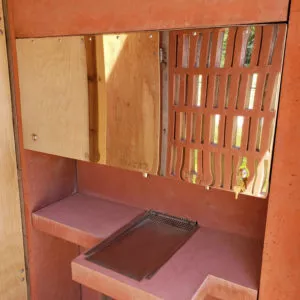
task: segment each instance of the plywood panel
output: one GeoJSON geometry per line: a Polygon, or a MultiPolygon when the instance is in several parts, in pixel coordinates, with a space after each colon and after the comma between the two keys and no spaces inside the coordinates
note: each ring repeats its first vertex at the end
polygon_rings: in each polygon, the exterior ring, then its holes
{"type": "Polygon", "coordinates": [[[105,69],[105,92],[101,91],[100,94],[106,94],[102,101],[107,101],[107,120],[106,151],[106,161],[108,165],[146,172],[153,173],[157,173],[159,162],[160,115],[160,86],[159,39],[159,33],[149,32],[135,33],[103,36],[103,54],[105,69]]]}
{"type": "Polygon", "coordinates": [[[0,268],[0,298],[6,300],[27,299],[27,293],[25,267],[22,228],[20,199],[18,185],[16,158],[14,136],[12,118],[12,112],[10,88],[7,57],[6,40],[4,29],[2,5],[2,0],[0,3],[0,27],[1,31],[0,36],[0,246],[0,255],[1,259],[0,268]]]}
{"type": "Polygon", "coordinates": [[[149,33],[135,33],[116,35],[98,35],[93,46],[94,37],[72,37],[45,38],[17,40],[18,63],[20,82],[21,104],[24,142],[25,149],[33,150],[80,160],[90,160],[92,154],[89,145],[89,115],[88,82],[96,79],[98,93],[98,120],[97,140],[101,163],[119,167],[157,174],[159,162],[159,144],[160,132],[159,33],[149,33]],[[96,62],[95,76],[87,75],[86,48],[95,51],[97,56],[96,62]]]}
{"type": "Polygon", "coordinates": [[[77,0],[45,0],[41,1],[31,0],[12,0],[12,9],[14,16],[14,25],[18,37],[25,37],[57,35],[83,34],[105,32],[117,32],[124,31],[195,27],[203,27],[228,24],[262,23],[287,20],[289,0],[255,0],[251,1],[243,0],[216,0],[212,1],[202,0],[178,0],[174,1],[166,0],[89,0],[85,1],[77,0]]]}
{"type": "Polygon", "coordinates": [[[84,40],[80,37],[66,37],[63,38],[27,39],[21,40],[17,40],[17,49],[20,86],[22,119],[23,127],[24,145],[25,149],[33,150],[52,154],[84,160],[89,158],[88,104],[86,58],[84,40]]]}

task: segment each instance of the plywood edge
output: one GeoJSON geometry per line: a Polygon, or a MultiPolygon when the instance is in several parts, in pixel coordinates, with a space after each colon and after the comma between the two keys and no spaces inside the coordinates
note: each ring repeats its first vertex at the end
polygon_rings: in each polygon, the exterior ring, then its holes
{"type": "Polygon", "coordinates": [[[155,296],[150,293],[140,289],[135,288],[131,286],[121,282],[111,277],[96,271],[84,264],[90,264],[84,259],[84,255],[82,255],[72,261],[71,265],[72,273],[72,279],[77,282],[83,285],[107,295],[116,299],[132,299],[155,300],[163,300],[156,296],[155,296]]]}
{"type": "Polygon", "coordinates": [[[9,300],[18,299],[27,299],[28,297],[26,266],[25,258],[24,239],[22,219],[22,206],[21,202],[17,164],[15,136],[14,137],[13,111],[10,74],[7,47],[7,40],[10,37],[8,31],[10,29],[6,20],[7,14],[7,10],[6,1],[1,1],[0,4],[0,159],[0,246],[0,254],[1,258],[0,269],[0,295],[1,299],[9,300]]]}
{"type": "Polygon", "coordinates": [[[36,213],[32,213],[32,223],[34,228],[47,234],[67,241],[75,244],[85,248],[89,248],[102,241],[102,239],[91,234],[85,231],[69,226],[65,224],[54,221],[40,215],[39,216],[39,212],[34,212],[36,213]]]}
{"type": "Polygon", "coordinates": [[[112,234],[117,230],[126,224],[139,214],[141,213],[141,210],[136,208],[93,197],[80,194],[75,194],[61,200],[32,213],[32,223],[35,228],[47,234],[76,244],[85,248],[89,248],[100,242],[112,234]]]}
{"type": "Polygon", "coordinates": [[[242,286],[237,284],[212,275],[208,275],[195,294],[191,300],[205,300],[210,297],[212,299],[229,300],[257,300],[257,290],[242,286]]]}
{"type": "Polygon", "coordinates": [[[99,148],[100,157],[99,164],[106,164],[106,143],[107,121],[107,97],[105,79],[105,67],[104,63],[103,35],[96,35],[96,40],[97,58],[96,56],[97,64],[97,72],[98,76],[97,80],[98,86],[98,97],[99,117],[98,122],[99,120],[99,134],[98,138],[99,142],[98,148],[99,148]]]}

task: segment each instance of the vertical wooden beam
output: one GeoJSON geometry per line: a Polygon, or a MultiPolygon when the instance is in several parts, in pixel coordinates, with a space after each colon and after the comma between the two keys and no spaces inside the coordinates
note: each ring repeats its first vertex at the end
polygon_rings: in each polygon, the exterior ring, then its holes
{"type": "Polygon", "coordinates": [[[91,162],[98,162],[100,158],[98,147],[98,134],[99,130],[98,129],[98,79],[97,70],[96,47],[96,40],[95,36],[85,36],[86,57],[87,67],[88,88],[89,124],[89,157],[91,162]]]}
{"type": "Polygon", "coordinates": [[[0,3],[0,255],[1,259],[0,268],[0,298],[6,300],[27,299],[27,290],[24,251],[22,230],[21,207],[18,183],[16,156],[15,145],[10,87],[5,30],[2,1],[0,3]]]}
{"type": "MultiPolygon", "coordinates": [[[[70,271],[70,263],[72,259],[78,255],[78,246],[66,242],[43,234],[34,230],[31,221],[31,213],[37,209],[59,200],[73,193],[75,189],[76,170],[75,161],[61,157],[53,156],[36,152],[24,150],[23,133],[21,119],[21,110],[17,60],[16,43],[12,11],[12,1],[3,1],[7,4],[8,32],[9,36],[8,40],[10,49],[9,54],[12,82],[12,87],[14,92],[13,103],[15,107],[17,134],[19,143],[20,159],[20,175],[22,183],[22,190],[24,201],[24,208],[26,231],[26,238],[28,250],[29,277],[28,288],[30,291],[30,299],[35,300],[70,300],[80,300],[81,296],[80,290],[80,286],[72,281],[70,271]]],[[[21,296],[12,298],[13,299],[27,299],[21,296]]]]}
{"type": "Polygon", "coordinates": [[[300,0],[292,0],[288,33],[281,94],[279,109],[273,166],[265,240],[261,279],[260,300],[298,300],[300,293],[300,196],[299,188],[300,170],[300,158],[299,154],[300,144],[300,127],[299,123],[300,105],[300,41],[299,37],[300,25],[300,0]]]}

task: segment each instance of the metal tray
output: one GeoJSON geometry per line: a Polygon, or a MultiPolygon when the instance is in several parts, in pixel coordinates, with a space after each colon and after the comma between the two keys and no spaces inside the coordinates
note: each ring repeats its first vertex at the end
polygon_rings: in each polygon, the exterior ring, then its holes
{"type": "Polygon", "coordinates": [[[186,219],[178,218],[150,210],[139,216],[105,240],[90,250],[85,255],[86,259],[90,261],[139,281],[145,278],[151,278],[157,271],[192,235],[198,228],[197,222],[190,221],[186,219]]]}

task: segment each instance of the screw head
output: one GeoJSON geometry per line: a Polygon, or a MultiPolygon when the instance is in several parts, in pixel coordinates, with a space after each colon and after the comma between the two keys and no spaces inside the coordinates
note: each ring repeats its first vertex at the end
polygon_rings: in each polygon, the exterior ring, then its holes
{"type": "Polygon", "coordinates": [[[210,190],[210,186],[206,186],[205,188],[206,190],[210,190]]]}
{"type": "Polygon", "coordinates": [[[248,173],[246,169],[242,169],[241,172],[242,179],[243,177],[244,179],[248,177],[248,173]]]}
{"type": "Polygon", "coordinates": [[[142,174],[144,178],[148,178],[149,176],[149,174],[145,172],[142,174]]]}
{"type": "Polygon", "coordinates": [[[32,134],[32,139],[33,141],[37,141],[38,140],[38,136],[36,134],[32,134]]]}
{"type": "Polygon", "coordinates": [[[193,36],[196,36],[197,34],[197,32],[193,32],[193,36]]]}
{"type": "Polygon", "coordinates": [[[152,33],[151,35],[150,33],[149,38],[152,39],[153,37],[152,33]]]}

